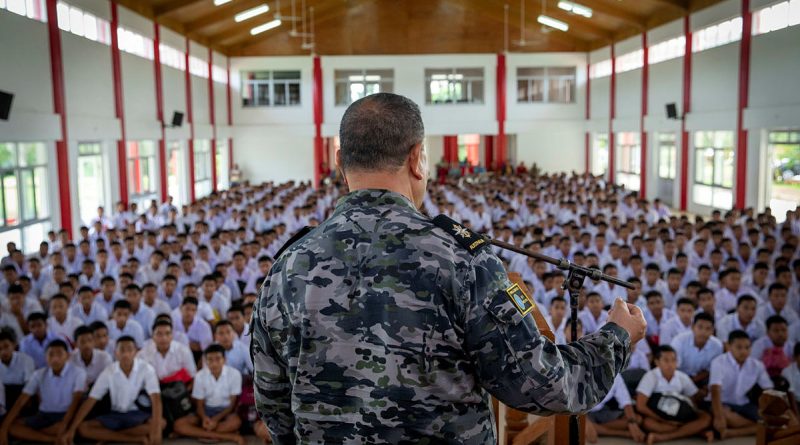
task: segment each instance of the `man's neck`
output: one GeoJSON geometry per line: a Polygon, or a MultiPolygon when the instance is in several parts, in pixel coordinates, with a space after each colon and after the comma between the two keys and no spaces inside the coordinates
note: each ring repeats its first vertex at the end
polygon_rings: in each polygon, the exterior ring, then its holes
{"type": "Polygon", "coordinates": [[[93,349],[92,349],[85,351],[81,351],[81,358],[86,365],[90,364],[92,360],[93,356],[93,349]]]}

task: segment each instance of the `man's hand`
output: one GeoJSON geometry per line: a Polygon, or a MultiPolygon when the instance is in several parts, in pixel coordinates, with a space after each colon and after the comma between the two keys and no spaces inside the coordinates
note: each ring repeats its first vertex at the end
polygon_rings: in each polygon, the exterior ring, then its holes
{"type": "Polygon", "coordinates": [[[609,313],[607,321],[615,323],[624,329],[629,333],[631,340],[631,345],[634,345],[644,338],[647,324],[640,308],[634,305],[624,302],[621,298],[617,298],[609,313]]]}

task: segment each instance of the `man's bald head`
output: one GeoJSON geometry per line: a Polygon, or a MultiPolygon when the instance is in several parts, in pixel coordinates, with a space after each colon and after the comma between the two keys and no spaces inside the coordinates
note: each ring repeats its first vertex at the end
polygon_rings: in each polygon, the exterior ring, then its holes
{"type": "Polygon", "coordinates": [[[407,97],[389,93],[377,93],[360,99],[349,106],[342,119],[340,129],[340,161],[343,171],[396,171],[404,164],[413,147],[423,142],[424,136],[424,128],[419,107],[407,97]]]}

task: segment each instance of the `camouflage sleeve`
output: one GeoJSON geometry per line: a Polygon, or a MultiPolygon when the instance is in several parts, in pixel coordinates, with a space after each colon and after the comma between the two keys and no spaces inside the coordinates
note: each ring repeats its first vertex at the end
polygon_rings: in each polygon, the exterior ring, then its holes
{"type": "Polygon", "coordinates": [[[480,384],[499,400],[516,409],[539,414],[587,412],[602,400],[613,386],[615,377],[626,367],[630,354],[630,338],[628,333],[616,324],[609,323],[596,332],[568,345],[557,346],[542,335],[528,311],[534,303],[528,298],[529,304],[521,299],[527,298],[515,290],[500,262],[487,248],[473,259],[471,271],[464,284],[464,299],[467,306],[465,346],[473,361],[480,384]]]}
{"type": "Polygon", "coordinates": [[[262,289],[260,297],[256,303],[251,322],[252,341],[251,346],[251,353],[254,364],[254,392],[257,411],[267,426],[273,443],[279,445],[294,444],[296,440],[293,432],[295,420],[291,410],[291,387],[288,374],[288,365],[273,344],[266,322],[272,317],[272,313],[278,311],[275,295],[270,295],[275,288],[267,281],[262,289]]]}

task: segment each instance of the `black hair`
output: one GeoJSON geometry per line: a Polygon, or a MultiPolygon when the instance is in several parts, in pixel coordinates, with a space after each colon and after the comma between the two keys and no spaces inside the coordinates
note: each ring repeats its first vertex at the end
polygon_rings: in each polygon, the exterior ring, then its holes
{"type": "Polygon", "coordinates": [[[767,330],[769,330],[773,324],[784,324],[788,325],[788,324],[787,320],[783,317],[779,315],[773,315],[769,317],[768,317],[765,322],[767,330]]]}
{"type": "Polygon", "coordinates": [[[225,349],[222,345],[214,343],[214,344],[209,345],[203,352],[204,356],[215,353],[218,353],[225,357],[225,349]]]}
{"type": "Polygon", "coordinates": [[[646,300],[648,301],[652,298],[657,298],[655,297],[662,298],[663,298],[662,294],[658,291],[654,290],[650,290],[645,296],[646,300]]]}
{"type": "Polygon", "coordinates": [[[126,309],[130,311],[132,310],[132,306],[131,303],[126,300],[118,300],[114,303],[113,308],[114,312],[115,311],[119,309],[126,309]]]}
{"type": "Polygon", "coordinates": [[[737,300],[737,304],[736,306],[737,308],[744,303],[749,301],[755,303],[757,303],[757,301],[753,296],[749,295],[741,295],[737,300]]]}
{"type": "Polygon", "coordinates": [[[189,304],[196,306],[199,306],[199,302],[197,298],[189,296],[184,298],[181,304],[181,306],[189,304]]]}
{"type": "Polygon", "coordinates": [[[155,332],[158,327],[165,326],[170,328],[170,332],[173,329],[171,321],[163,318],[160,318],[155,321],[153,325],[152,331],[155,332]]]}
{"type": "Polygon", "coordinates": [[[686,304],[691,305],[693,309],[697,307],[696,303],[692,300],[688,298],[682,297],[677,300],[676,304],[676,308],[681,305],[686,304]]]}
{"type": "Polygon", "coordinates": [[[41,321],[46,323],[47,319],[47,317],[45,313],[41,312],[34,312],[30,314],[29,314],[26,321],[30,323],[34,321],[41,321]]]}
{"type": "Polygon", "coordinates": [[[83,335],[93,335],[93,331],[90,326],[83,325],[76,328],[73,335],[73,339],[76,343],[78,339],[78,338],[83,335]]]}
{"type": "Polygon", "coordinates": [[[69,349],[67,344],[64,340],[58,339],[56,339],[49,342],[45,349],[47,351],[54,348],[59,348],[63,349],[64,352],[69,353],[69,349]]]}
{"type": "Polygon", "coordinates": [[[746,339],[750,342],[750,338],[746,332],[742,330],[734,330],[729,334],[728,339],[728,343],[730,344],[734,342],[735,340],[740,339],[746,339]]]}
{"type": "Polygon", "coordinates": [[[213,334],[216,334],[219,328],[223,326],[227,326],[233,329],[233,324],[229,321],[225,319],[219,321],[214,325],[213,330],[213,334]]]}
{"type": "Polygon", "coordinates": [[[103,322],[98,320],[93,322],[89,325],[89,327],[92,331],[94,333],[98,331],[103,329],[108,330],[107,324],[103,322]]]}
{"type": "Polygon", "coordinates": [[[663,355],[664,353],[668,353],[670,352],[677,355],[675,349],[672,347],[668,345],[660,345],[653,350],[653,358],[656,360],[660,359],[663,355]]]}
{"type": "Polygon", "coordinates": [[[712,327],[715,325],[715,321],[714,317],[710,314],[706,312],[701,312],[699,313],[698,313],[694,316],[693,325],[695,325],[700,321],[706,321],[710,323],[711,323],[712,327]]]}
{"type": "Polygon", "coordinates": [[[121,343],[125,342],[129,342],[134,344],[137,348],[135,339],[131,336],[127,335],[121,335],[116,341],[115,350],[118,348],[121,343]]]}

